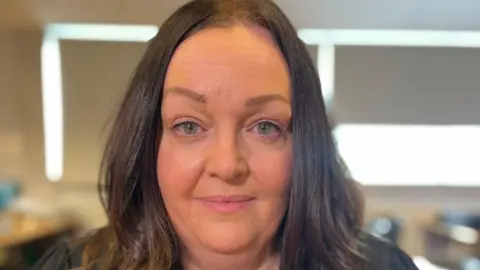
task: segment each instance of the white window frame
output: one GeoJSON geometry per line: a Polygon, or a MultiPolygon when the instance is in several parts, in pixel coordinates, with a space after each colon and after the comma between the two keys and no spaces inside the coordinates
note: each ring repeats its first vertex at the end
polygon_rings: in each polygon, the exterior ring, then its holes
{"type": "MultiPolygon", "coordinates": [[[[406,47],[437,47],[460,48],[480,48],[480,32],[472,31],[441,31],[419,30],[352,30],[344,29],[340,30],[336,29],[300,29],[297,34],[307,45],[316,46],[318,51],[317,56],[318,72],[322,82],[322,91],[326,105],[331,105],[335,92],[335,46],[383,46],[406,47]]],[[[465,181],[462,183],[455,183],[456,180],[435,182],[421,181],[414,183],[406,181],[404,183],[397,181],[389,182],[387,178],[385,182],[375,181],[365,181],[365,185],[393,185],[397,186],[401,185],[430,186],[434,185],[455,186],[480,186],[480,181],[465,181]]],[[[340,125],[345,129],[354,132],[364,130],[369,125],[340,125]]],[[[457,127],[453,126],[451,131],[465,131],[466,137],[470,134],[468,130],[478,128],[478,126],[467,126],[457,127]]],[[[349,147],[353,147],[351,140],[347,139],[349,147]]],[[[392,125],[384,125],[386,131],[392,125]]],[[[353,149],[347,149],[350,155],[352,153],[353,149]]],[[[405,127],[406,131],[413,127],[405,127]]],[[[340,140],[338,145],[343,146],[340,140]]],[[[361,183],[363,179],[358,179],[361,183]]]]}
{"type": "Polygon", "coordinates": [[[64,122],[62,73],[60,40],[67,40],[103,41],[122,42],[146,42],[152,38],[158,31],[158,27],[150,25],[78,24],[68,24],[60,23],[58,24],[50,24],[45,27],[41,51],[42,104],[43,112],[43,122],[45,155],[45,173],[46,177],[49,181],[56,182],[61,180],[63,176],[64,154],[64,122]]]}
{"type": "Polygon", "coordinates": [[[407,47],[439,47],[462,48],[480,48],[480,32],[474,31],[445,31],[423,30],[363,30],[331,29],[299,29],[298,36],[308,45],[317,46],[317,61],[319,73],[322,83],[322,90],[326,104],[330,104],[335,91],[334,87],[335,75],[335,46],[384,46],[407,47]]]}

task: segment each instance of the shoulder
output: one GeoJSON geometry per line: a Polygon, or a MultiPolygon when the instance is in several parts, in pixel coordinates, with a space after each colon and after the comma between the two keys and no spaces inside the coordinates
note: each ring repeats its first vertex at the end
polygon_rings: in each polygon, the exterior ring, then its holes
{"type": "Polygon", "coordinates": [[[366,256],[369,264],[368,270],[418,270],[410,257],[403,251],[397,246],[373,236],[365,234],[361,236],[362,238],[364,246],[364,253],[366,256]]]}
{"type": "Polygon", "coordinates": [[[79,268],[81,265],[83,249],[83,244],[76,244],[65,242],[60,242],[45,253],[42,257],[36,264],[34,268],[36,270],[69,270],[79,268]]]}

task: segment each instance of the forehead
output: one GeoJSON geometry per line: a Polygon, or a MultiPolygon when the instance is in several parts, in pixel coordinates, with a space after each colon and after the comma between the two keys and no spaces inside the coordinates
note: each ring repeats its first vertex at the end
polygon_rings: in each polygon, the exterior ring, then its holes
{"type": "Polygon", "coordinates": [[[289,99],[290,83],[288,69],[281,53],[268,31],[259,27],[240,24],[229,28],[213,28],[200,31],[183,42],[174,53],[167,71],[165,82],[165,88],[172,87],[184,87],[201,93],[208,96],[221,93],[239,98],[243,95],[266,94],[282,94],[289,99]]]}

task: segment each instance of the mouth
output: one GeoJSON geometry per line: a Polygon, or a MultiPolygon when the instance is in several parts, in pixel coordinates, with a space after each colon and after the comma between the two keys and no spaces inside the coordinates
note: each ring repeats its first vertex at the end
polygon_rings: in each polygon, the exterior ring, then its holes
{"type": "Polygon", "coordinates": [[[203,205],[212,210],[216,212],[225,214],[230,213],[236,212],[246,208],[251,205],[255,198],[250,196],[234,195],[236,196],[217,196],[203,197],[198,199],[203,205]]]}

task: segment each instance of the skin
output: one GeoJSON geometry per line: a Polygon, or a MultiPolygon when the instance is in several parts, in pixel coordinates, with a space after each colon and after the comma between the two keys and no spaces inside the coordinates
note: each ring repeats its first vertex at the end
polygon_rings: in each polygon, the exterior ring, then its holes
{"type": "Polygon", "coordinates": [[[168,214],[182,243],[182,258],[185,269],[253,269],[278,269],[278,257],[271,249],[272,240],[285,213],[287,200],[286,192],[290,181],[292,150],[292,138],[289,129],[291,118],[290,80],[287,66],[273,39],[265,29],[245,24],[240,24],[227,28],[213,28],[200,31],[183,42],[175,52],[167,71],[161,115],[163,130],[157,161],[158,181],[168,214]],[[237,210],[226,213],[216,211],[203,203],[202,198],[210,196],[225,196],[244,195],[253,199],[237,210]]]}

